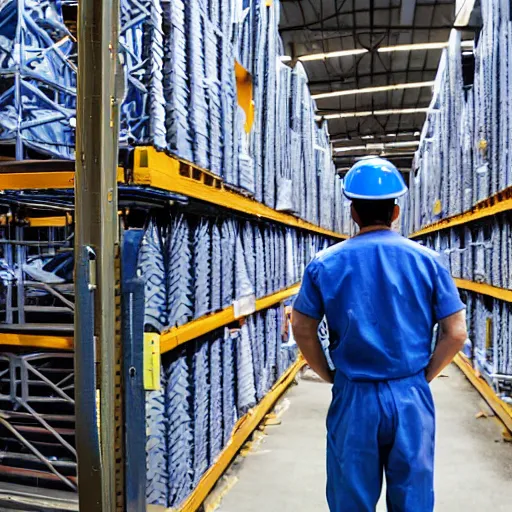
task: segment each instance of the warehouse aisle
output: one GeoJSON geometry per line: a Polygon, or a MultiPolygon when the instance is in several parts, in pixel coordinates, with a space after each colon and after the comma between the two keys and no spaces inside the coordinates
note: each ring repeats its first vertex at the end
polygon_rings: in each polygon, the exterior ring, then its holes
{"type": "MultiPolygon", "coordinates": [[[[282,413],[282,425],[267,427],[266,431],[268,435],[260,445],[244,457],[232,473],[239,479],[225,497],[218,512],[318,512],[327,511],[324,496],[325,475],[324,464],[324,419],[330,396],[330,385],[303,380],[288,392],[289,408],[282,413]]],[[[437,503],[436,512],[462,512],[485,509],[500,512],[510,511],[512,499],[512,446],[502,442],[501,428],[493,418],[476,419],[477,412],[488,411],[485,403],[457,369],[451,366],[445,373],[448,377],[437,379],[433,386],[438,412],[438,441],[436,474],[437,503]]],[[[384,511],[386,507],[380,504],[378,511],[384,511]]]]}

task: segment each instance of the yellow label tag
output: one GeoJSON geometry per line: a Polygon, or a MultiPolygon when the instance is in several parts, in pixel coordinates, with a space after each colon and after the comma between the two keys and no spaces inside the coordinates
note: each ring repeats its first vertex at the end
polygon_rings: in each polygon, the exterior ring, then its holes
{"type": "Polygon", "coordinates": [[[147,390],[160,390],[160,335],[153,333],[144,333],[144,388],[147,390]]]}
{"type": "Polygon", "coordinates": [[[486,349],[490,349],[492,346],[492,318],[487,318],[486,321],[486,349]]]}
{"type": "Polygon", "coordinates": [[[434,202],[433,209],[433,213],[434,215],[438,215],[441,213],[442,209],[441,201],[439,200],[438,200],[434,202]]]}

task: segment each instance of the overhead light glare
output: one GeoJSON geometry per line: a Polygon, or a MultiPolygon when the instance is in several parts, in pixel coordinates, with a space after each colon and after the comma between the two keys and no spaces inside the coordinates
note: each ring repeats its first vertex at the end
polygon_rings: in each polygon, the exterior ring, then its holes
{"type": "MultiPolygon", "coordinates": [[[[415,51],[439,49],[443,49],[449,47],[449,42],[431,42],[427,43],[421,43],[389,46],[377,48],[378,53],[385,53],[405,51],[415,51]]],[[[298,57],[299,61],[303,62],[324,60],[332,58],[337,58],[360,55],[370,52],[366,49],[352,49],[350,50],[344,50],[322,53],[309,54],[298,57]]],[[[474,41],[472,40],[461,41],[461,46],[465,48],[474,46],[474,41]]]]}
{"type": "Polygon", "coordinates": [[[379,53],[384,53],[404,51],[418,51],[422,50],[443,49],[448,47],[449,42],[433,42],[429,43],[423,43],[411,44],[397,45],[377,48],[379,53]]]}
{"type": "Polygon", "coordinates": [[[433,81],[427,81],[423,82],[404,83],[382,86],[346,90],[322,93],[312,95],[312,98],[316,100],[321,99],[359,94],[370,94],[389,91],[420,88],[433,86],[435,82],[433,81]]]}
{"type": "Polygon", "coordinates": [[[302,62],[322,60],[333,58],[338,58],[342,57],[359,55],[361,54],[368,53],[368,49],[354,49],[350,50],[346,50],[324,53],[312,54],[301,56],[297,59],[302,62]]]}
{"type": "Polygon", "coordinates": [[[334,114],[330,114],[323,116],[316,116],[317,118],[329,120],[356,117],[364,117],[375,116],[404,114],[427,113],[429,110],[428,106],[427,108],[415,108],[395,109],[379,110],[371,111],[349,112],[342,112],[334,114]]]}

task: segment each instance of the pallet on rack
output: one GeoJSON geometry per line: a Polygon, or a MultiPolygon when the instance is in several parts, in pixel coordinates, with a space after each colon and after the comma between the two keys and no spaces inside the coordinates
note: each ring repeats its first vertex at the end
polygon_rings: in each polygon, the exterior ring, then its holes
{"type": "MultiPolygon", "coordinates": [[[[229,466],[232,461],[249,437],[256,429],[291,384],[302,367],[306,364],[303,358],[300,356],[296,363],[288,369],[262,400],[244,416],[236,424],[230,440],[225,448],[221,453],[214,464],[204,475],[195,489],[180,509],[180,512],[194,512],[198,510],[217,482],[229,466]]],[[[167,512],[171,512],[170,508],[167,512]]]]}
{"type": "Polygon", "coordinates": [[[251,198],[236,192],[227,187],[219,177],[191,163],[159,151],[152,147],[139,147],[134,150],[134,160],[132,174],[127,180],[136,185],[148,186],[173,192],[197,199],[243,213],[324,235],[341,240],[348,238],[346,235],[334,232],[315,225],[292,215],[277,211],[251,198]]]}
{"type": "Polygon", "coordinates": [[[466,224],[512,210],[512,186],[478,203],[471,209],[458,215],[446,218],[422,228],[409,236],[411,239],[420,237],[438,231],[466,224]]]}
{"type": "Polygon", "coordinates": [[[498,417],[510,433],[512,434],[512,407],[497,397],[494,391],[489,385],[478,373],[472,366],[468,358],[464,354],[460,353],[455,357],[454,362],[484,399],[493,411],[498,417]]]}

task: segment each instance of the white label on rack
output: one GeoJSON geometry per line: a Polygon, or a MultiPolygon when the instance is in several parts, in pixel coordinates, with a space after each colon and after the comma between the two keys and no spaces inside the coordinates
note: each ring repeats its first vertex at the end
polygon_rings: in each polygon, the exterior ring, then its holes
{"type": "Polygon", "coordinates": [[[488,172],[488,163],[484,163],[484,164],[480,166],[476,169],[476,173],[479,174],[484,174],[488,172]]]}
{"type": "Polygon", "coordinates": [[[251,314],[256,311],[256,299],[254,294],[252,294],[241,298],[233,302],[234,310],[234,315],[235,319],[237,319],[251,314]]]}

